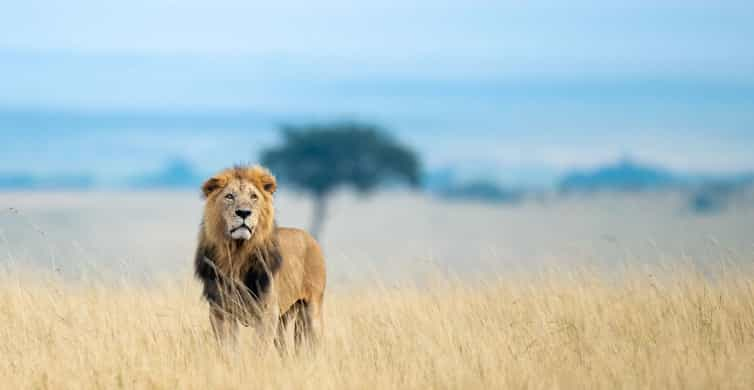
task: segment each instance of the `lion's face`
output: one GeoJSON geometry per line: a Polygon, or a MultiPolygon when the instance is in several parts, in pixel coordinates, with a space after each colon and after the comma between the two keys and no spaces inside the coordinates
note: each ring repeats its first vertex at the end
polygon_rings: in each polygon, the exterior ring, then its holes
{"type": "Polygon", "coordinates": [[[247,240],[251,238],[259,219],[260,199],[261,195],[258,189],[251,183],[239,180],[233,180],[226,186],[214,200],[216,203],[215,210],[219,211],[225,226],[227,234],[233,239],[240,240],[247,240]]]}
{"type": "Polygon", "coordinates": [[[210,179],[203,185],[203,190],[207,199],[205,207],[205,223],[215,238],[223,237],[227,240],[247,241],[251,239],[262,230],[265,235],[271,227],[273,217],[272,196],[275,189],[275,181],[268,171],[258,167],[241,167],[224,171],[210,179]]]}

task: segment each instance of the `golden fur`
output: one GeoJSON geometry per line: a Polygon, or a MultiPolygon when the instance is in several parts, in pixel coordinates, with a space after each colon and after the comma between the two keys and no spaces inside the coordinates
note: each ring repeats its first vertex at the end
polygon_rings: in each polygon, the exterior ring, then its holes
{"type": "Polygon", "coordinates": [[[276,227],[274,219],[275,213],[273,196],[277,187],[276,181],[269,171],[259,166],[239,166],[222,171],[205,182],[202,189],[206,202],[200,231],[195,264],[197,277],[204,283],[204,296],[209,301],[212,325],[219,339],[226,339],[228,335],[234,338],[238,321],[255,326],[262,334],[274,328],[282,338],[287,324],[294,324],[297,341],[305,338],[314,341],[320,336],[322,325],[321,311],[326,280],[324,259],[318,244],[309,234],[301,230],[276,227]]]}

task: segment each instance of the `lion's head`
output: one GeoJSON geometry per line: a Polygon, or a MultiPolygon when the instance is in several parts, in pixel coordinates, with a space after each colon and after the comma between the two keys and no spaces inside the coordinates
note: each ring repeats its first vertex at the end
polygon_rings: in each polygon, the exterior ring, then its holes
{"type": "Polygon", "coordinates": [[[203,221],[205,238],[219,245],[235,242],[243,246],[248,243],[262,243],[271,235],[274,229],[274,218],[273,195],[276,189],[276,181],[273,175],[266,169],[259,166],[238,166],[223,171],[213,176],[203,184],[202,189],[206,201],[203,221]]]}

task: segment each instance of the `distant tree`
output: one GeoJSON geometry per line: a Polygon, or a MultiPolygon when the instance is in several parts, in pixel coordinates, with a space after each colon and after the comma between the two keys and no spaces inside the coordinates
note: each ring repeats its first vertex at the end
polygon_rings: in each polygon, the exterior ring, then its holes
{"type": "Polygon", "coordinates": [[[284,181],[312,195],[314,200],[314,210],[311,231],[314,236],[320,235],[327,210],[328,199],[334,190],[342,186],[349,186],[361,193],[372,192],[379,184],[392,181],[404,182],[414,187],[418,186],[420,181],[420,162],[417,154],[411,149],[397,142],[378,127],[372,124],[352,122],[340,122],[327,124],[312,124],[300,126],[283,126],[281,130],[284,141],[282,145],[264,150],[261,156],[262,163],[267,166],[284,181]]]}
{"type": "Polygon", "coordinates": [[[734,199],[738,195],[743,195],[750,184],[746,178],[740,179],[736,178],[725,180],[711,180],[704,183],[693,191],[688,202],[691,210],[698,214],[712,214],[724,211],[734,199]]]}

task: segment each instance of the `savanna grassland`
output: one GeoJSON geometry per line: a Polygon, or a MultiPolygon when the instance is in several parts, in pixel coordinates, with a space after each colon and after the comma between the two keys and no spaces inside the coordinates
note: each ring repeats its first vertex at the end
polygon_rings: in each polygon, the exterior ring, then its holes
{"type": "Polygon", "coordinates": [[[326,306],[326,335],[318,352],[284,356],[256,341],[251,332],[243,332],[236,352],[219,351],[215,346],[203,305],[197,301],[197,286],[191,281],[148,287],[117,285],[79,285],[52,279],[5,278],[0,289],[0,374],[5,388],[291,388],[659,388],[750,388],[754,382],[754,283],[750,273],[735,272],[713,282],[685,268],[663,279],[639,272],[617,282],[585,272],[549,274],[530,280],[491,279],[473,284],[445,279],[417,286],[340,289],[331,293],[326,306]]]}
{"type": "MultiPolygon", "coordinates": [[[[15,209],[3,215],[0,239],[0,375],[2,388],[349,388],[675,388],[679,389],[750,388],[754,385],[754,325],[753,210],[741,207],[717,216],[693,216],[681,211],[675,198],[564,200],[512,208],[442,203],[408,196],[367,200],[339,199],[323,240],[332,273],[325,306],[326,333],[318,351],[282,355],[244,329],[235,351],[220,351],[213,340],[199,285],[190,278],[190,257],[197,221],[199,200],[192,194],[5,194],[0,200],[15,209]],[[116,203],[122,213],[108,213],[116,203]],[[392,252],[384,246],[393,241],[392,252]]],[[[290,197],[282,200],[281,224],[300,225],[307,219],[301,199],[290,197]]]]}

